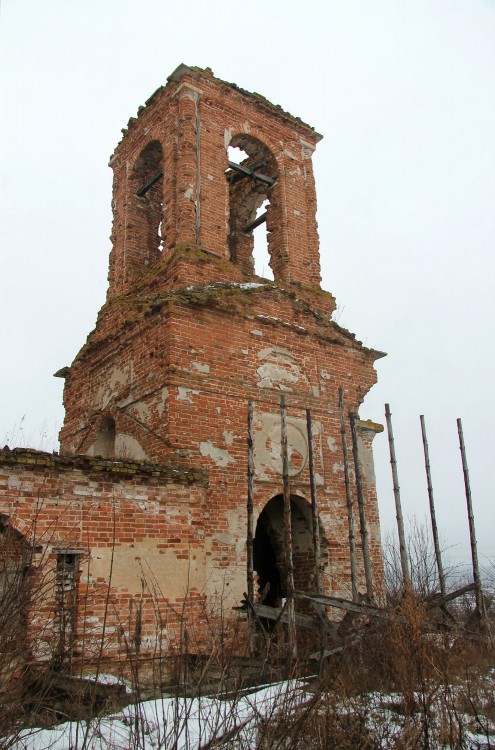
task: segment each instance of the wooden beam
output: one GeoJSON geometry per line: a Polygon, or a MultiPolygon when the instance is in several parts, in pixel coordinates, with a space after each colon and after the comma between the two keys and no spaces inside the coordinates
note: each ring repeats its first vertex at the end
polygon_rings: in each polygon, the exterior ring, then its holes
{"type": "Polygon", "coordinates": [[[281,418],[281,442],[283,485],[284,531],[284,541],[286,576],[286,592],[288,621],[288,641],[291,659],[295,659],[297,655],[297,647],[295,623],[294,590],[294,583],[292,539],[291,499],[290,495],[289,472],[288,439],[287,435],[286,404],[285,397],[281,396],[280,402],[281,418]]]}
{"type": "Polygon", "coordinates": [[[441,554],[436,517],[433,493],[429,455],[424,416],[421,414],[420,419],[424,452],[425,465],[431,522],[433,538],[441,595],[446,596],[446,586],[441,554]]]}
{"type": "MultiPolygon", "coordinates": [[[[254,454],[253,431],[253,406],[252,401],[248,401],[248,436],[247,479],[248,483],[247,494],[247,533],[246,544],[247,566],[247,587],[248,591],[247,596],[249,601],[253,602],[255,597],[254,586],[254,454]]],[[[250,636],[251,650],[254,650],[254,636],[251,610],[248,610],[248,616],[250,627],[250,636]]]]}
{"type": "Polygon", "coordinates": [[[275,184],[275,180],[272,178],[255,171],[252,169],[243,166],[229,160],[228,166],[240,174],[254,179],[262,182],[266,184],[271,187],[275,184]]]}
{"type": "Polygon", "coordinates": [[[264,213],[248,224],[242,231],[245,235],[249,233],[262,224],[266,222],[267,216],[267,212],[264,213]]]}
{"type": "Polygon", "coordinates": [[[411,581],[410,570],[405,535],[400,496],[400,489],[398,477],[392,422],[389,404],[385,404],[385,412],[387,427],[391,468],[393,481],[393,485],[399,541],[399,547],[404,590],[409,592],[411,588],[411,581]]]}
{"type": "Polygon", "coordinates": [[[308,440],[308,451],[310,484],[311,504],[312,516],[312,531],[313,547],[315,558],[315,578],[316,590],[319,594],[323,591],[322,584],[320,531],[316,487],[313,442],[312,418],[310,409],[306,409],[307,432],[308,440]]]}
{"type": "Polygon", "coordinates": [[[476,604],[480,619],[482,622],[485,616],[484,605],[479,568],[475,527],[468,467],[464,441],[463,435],[462,422],[460,418],[457,421],[459,444],[461,454],[464,480],[468,518],[470,537],[473,577],[475,586],[476,604]]]}
{"type": "Polygon", "coordinates": [[[373,590],[371,564],[366,516],[360,463],[356,427],[356,421],[357,417],[355,413],[350,413],[350,419],[356,484],[358,500],[363,557],[365,576],[368,602],[372,603],[374,599],[373,594],[373,590]]]}
{"type": "Polygon", "coordinates": [[[345,421],[344,404],[343,388],[339,387],[338,391],[339,397],[339,406],[341,430],[341,437],[344,466],[344,475],[346,496],[349,534],[349,545],[351,572],[352,600],[357,603],[359,599],[358,576],[356,556],[355,534],[354,510],[350,482],[348,452],[345,421]]]}
{"type": "Polygon", "coordinates": [[[136,197],[143,197],[146,193],[163,175],[163,171],[161,170],[155,175],[139,189],[136,193],[136,197]]]}

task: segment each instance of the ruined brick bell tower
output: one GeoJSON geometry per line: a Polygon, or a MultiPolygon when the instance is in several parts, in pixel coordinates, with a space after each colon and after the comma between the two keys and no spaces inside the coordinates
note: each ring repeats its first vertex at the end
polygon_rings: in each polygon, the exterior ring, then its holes
{"type": "MultiPolygon", "coordinates": [[[[201,500],[181,501],[189,533],[142,537],[158,562],[166,557],[169,575],[184,576],[183,585],[209,596],[221,591],[237,604],[246,588],[247,407],[250,400],[254,408],[254,563],[257,591],[272,606],[285,594],[280,416],[280,396],[284,393],[287,402],[295,589],[311,590],[315,582],[306,409],[312,409],[315,472],[320,522],[323,589],[329,594],[350,594],[349,541],[337,390],[343,388],[347,410],[355,412],[377,377],[372,363],[381,353],[368,349],[330,319],[336,305],[331,294],[321,290],[312,155],[321,136],[314,129],[262,97],[215,78],[211,71],[181,65],[130,122],[109,163],[114,171],[112,244],[107,301],[99,313],[97,323],[66,375],[64,398],[66,415],[61,435],[61,453],[182,467],[203,468],[208,474],[201,500]],[[273,281],[254,275],[253,230],[265,221],[273,281]],[[245,155],[239,164],[229,161],[228,147],[240,149],[245,155]]],[[[381,554],[371,444],[377,425],[357,422],[373,573],[377,585],[381,582],[381,554]]],[[[171,518],[169,502],[157,493],[154,509],[166,527],[171,518]]],[[[133,500],[137,513],[148,513],[140,504],[138,487],[133,500]]],[[[120,544],[133,545],[125,538],[116,545],[116,566],[120,544]]],[[[361,589],[365,579],[359,559],[361,589]]],[[[126,565],[132,565],[132,554],[126,554],[126,565]]],[[[167,497],[175,493],[171,483],[167,497]]]]}

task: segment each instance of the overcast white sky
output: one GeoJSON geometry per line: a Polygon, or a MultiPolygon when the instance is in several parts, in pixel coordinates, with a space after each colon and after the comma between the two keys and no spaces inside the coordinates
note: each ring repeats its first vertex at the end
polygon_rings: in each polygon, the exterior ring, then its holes
{"type": "MultiPolygon", "coordinates": [[[[212,68],[217,76],[262,94],[312,125],[325,136],[314,157],[324,287],[337,295],[339,321],[367,345],[389,352],[378,364],[379,382],[361,408],[361,417],[383,422],[383,403],[391,403],[405,516],[415,513],[422,521],[428,510],[418,415],[426,416],[439,525],[453,562],[467,559],[469,543],[455,419],[462,416],[470,468],[481,561],[495,560],[494,459],[493,430],[495,175],[495,0],[252,0],[247,4],[221,0],[178,2],[159,0],[2,0],[0,14],[0,262],[1,296],[0,441],[53,449],[63,417],[62,382],[51,374],[71,362],[92,328],[105,295],[111,221],[111,171],[106,164],[128,119],[180,63],[212,68]]],[[[393,499],[386,437],[376,438],[375,458],[384,529],[393,526],[393,499]]]]}

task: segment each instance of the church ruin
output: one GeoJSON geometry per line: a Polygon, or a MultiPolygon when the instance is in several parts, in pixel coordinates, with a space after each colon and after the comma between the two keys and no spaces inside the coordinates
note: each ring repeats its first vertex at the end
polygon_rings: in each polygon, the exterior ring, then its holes
{"type": "MultiPolygon", "coordinates": [[[[355,413],[377,378],[373,363],[382,353],[367,348],[331,319],[336,301],[321,286],[312,155],[321,136],[311,127],[258,95],[216,78],[210,70],[180,65],[130,121],[109,163],[114,172],[112,245],[107,296],[94,328],[71,366],[63,368],[65,419],[60,435],[60,456],[20,449],[0,451],[0,532],[4,551],[14,546],[31,581],[45,565],[46,588],[31,621],[28,639],[38,655],[55,660],[92,659],[104,636],[104,658],[115,659],[132,646],[143,659],[155,659],[158,647],[174,645],[186,622],[200,632],[204,608],[220,605],[230,611],[243,600],[250,554],[255,599],[275,608],[287,595],[287,556],[284,538],[284,487],[280,397],[285,396],[293,578],[294,589],[315,590],[317,583],[325,594],[349,598],[351,590],[348,501],[342,452],[339,389],[345,398],[346,414],[355,413]],[[253,233],[264,225],[272,280],[254,272],[253,233]],[[252,410],[252,540],[248,540],[248,403],[252,410]],[[314,550],[311,479],[318,499],[318,561],[314,550]],[[308,444],[307,409],[312,417],[312,445],[308,444]]],[[[376,591],[382,587],[381,549],[371,443],[380,426],[356,419],[372,579],[376,591]]],[[[358,586],[366,593],[363,558],[357,542],[358,586]]],[[[354,475],[350,474],[358,538],[360,529],[354,475]]]]}

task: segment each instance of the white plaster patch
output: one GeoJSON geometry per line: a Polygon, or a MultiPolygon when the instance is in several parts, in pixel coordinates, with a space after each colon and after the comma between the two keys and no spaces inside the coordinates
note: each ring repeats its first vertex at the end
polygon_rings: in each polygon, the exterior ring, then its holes
{"type": "Polygon", "coordinates": [[[192,404],[193,402],[192,395],[199,395],[200,391],[189,388],[182,387],[178,386],[178,394],[176,398],[180,401],[184,401],[192,404]]]}
{"type": "Polygon", "coordinates": [[[193,361],[192,364],[199,372],[204,373],[209,373],[210,369],[209,365],[208,364],[204,364],[197,361],[193,361]]]}
{"type": "Polygon", "coordinates": [[[344,471],[344,467],[343,463],[337,462],[335,462],[332,467],[333,474],[342,472],[344,471]]]}
{"type": "Polygon", "coordinates": [[[104,409],[108,404],[123,387],[132,383],[132,363],[123,368],[115,367],[109,370],[105,377],[101,379],[102,384],[98,389],[95,396],[95,400],[96,404],[100,409],[104,409]]]}
{"type": "Polygon", "coordinates": [[[259,388],[278,388],[283,391],[292,391],[291,385],[298,382],[298,377],[287,369],[275,364],[266,363],[257,368],[256,372],[259,378],[257,384],[259,388]]]}
{"type": "Polygon", "coordinates": [[[311,385],[311,389],[312,395],[318,398],[320,395],[319,387],[316,385],[312,386],[311,385]]]}
{"type": "Polygon", "coordinates": [[[214,176],[210,174],[207,175],[208,180],[212,181],[214,180],[214,176]]]}
{"type": "Polygon", "coordinates": [[[194,192],[192,187],[190,187],[184,192],[184,196],[187,200],[191,200],[193,196],[193,192],[194,192]]]}
{"type": "Polygon", "coordinates": [[[234,438],[233,434],[225,430],[223,433],[224,438],[227,445],[232,445],[234,438]]]}
{"type": "Polygon", "coordinates": [[[330,380],[331,379],[331,375],[328,371],[323,369],[320,372],[321,377],[326,380],[330,380]]]}
{"type": "Polygon", "coordinates": [[[115,455],[118,459],[129,460],[147,460],[147,455],[138,441],[132,436],[122,433],[116,434],[115,443],[115,455]]]}
{"type": "Polygon", "coordinates": [[[295,161],[297,161],[297,157],[291,152],[287,149],[284,150],[284,155],[291,159],[295,161]]]}
{"type": "Polygon", "coordinates": [[[290,352],[280,347],[269,347],[259,351],[258,358],[265,361],[256,370],[259,379],[257,383],[259,388],[277,388],[282,391],[292,391],[292,386],[300,382],[308,388],[308,382],[296,360],[295,356],[290,352]]]}
{"type": "MultiPolygon", "coordinates": [[[[266,413],[256,415],[256,426],[254,436],[254,455],[255,471],[257,479],[268,479],[267,470],[273,471],[280,475],[282,471],[281,440],[281,424],[279,415],[266,413]]],[[[308,457],[308,450],[306,426],[305,420],[288,416],[287,421],[287,431],[289,466],[289,474],[294,477],[301,473],[307,465],[308,457]]]]}
{"type": "Polygon", "coordinates": [[[131,412],[135,415],[138,420],[145,424],[149,424],[152,418],[152,414],[149,405],[143,402],[138,402],[131,407],[131,412]]]}
{"type": "Polygon", "coordinates": [[[169,392],[167,386],[162,389],[161,395],[161,399],[158,401],[157,406],[157,411],[160,417],[163,415],[165,404],[169,397],[169,392]]]}
{"type": "Polygon", "coordinates": [[[225,129],[224,134],[224,145],[226,149],[229,147],[232,136],[233,131],[232,128],[228,128],[230,129],[225,129]]]}
{"type": "Polygon", "coordinates": [[[301,216],[301,212],[298,210],[294,209],[293,214],[294,212],[294,215],[298,217],[301,216]]]}
{"type": "Polygon", "coordinates": [[[217,447],[210,441],[209,441],[199,443],[200,452],[202,456],[211,458],[216,465],[220,467],[224,467],[231,463],[235,463],[235,460],[228,452],[217,447]]]}
{"type": "Polygon", "coordinates": [[[328,436],[327,440],[327,444],[330,451],[333,452],[337,451],[338,447],[334,438],[328,436]]]}
{"type": "Polygon", "coordinates": [[[261,331],[257,329],[253,330],[252,329],[251,333],[253,336],[262,337],[262,335],[263,335],[261,331]]]}

